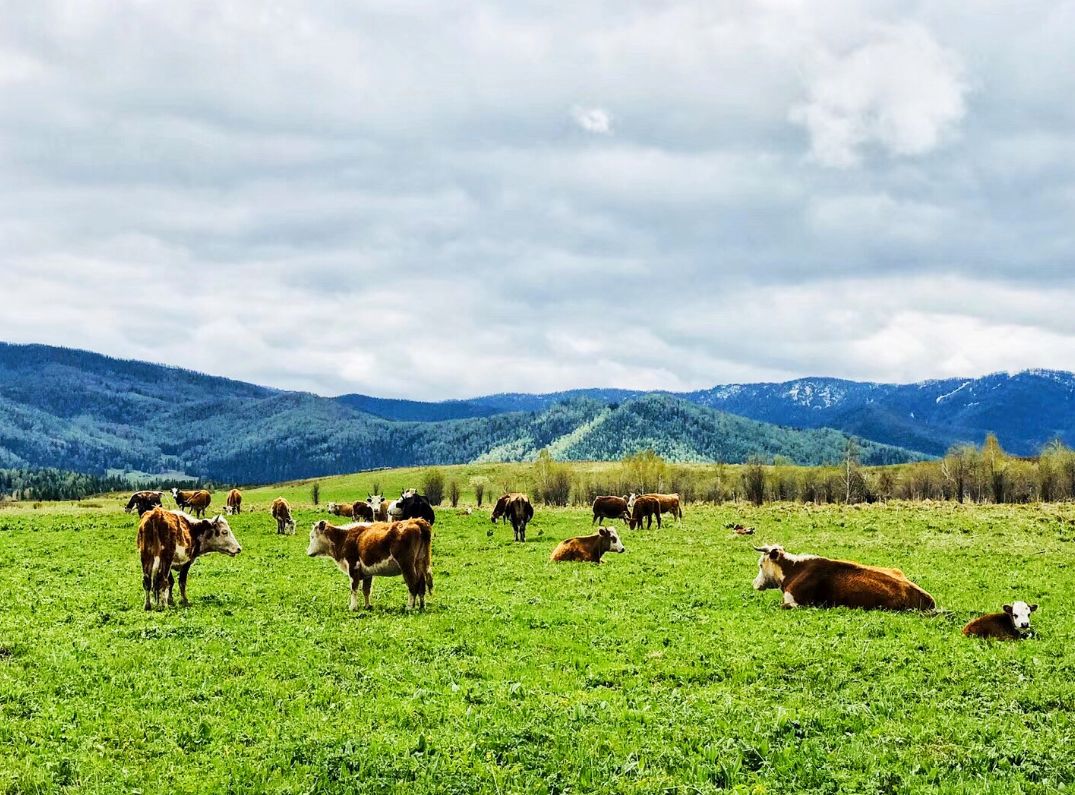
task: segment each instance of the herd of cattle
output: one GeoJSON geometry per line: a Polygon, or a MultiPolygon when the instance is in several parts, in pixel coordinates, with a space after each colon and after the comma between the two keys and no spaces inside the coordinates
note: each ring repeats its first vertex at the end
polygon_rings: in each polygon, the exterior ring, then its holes
{"type": "MultiPolygon", "coordinates": [[[[327,510],[334,515],[360,520],[340,527],[323,520],[312,525],[307,555],[330,557],[351,581],[351,610],[359,610],[358,593],[361,588],[365,608],[369,608],[373,576],[402,576],[409,590],[408,608],[424,608],[426,594],[432,592],[431,543],[435,514],[431,502],[411,488],[389,503],[380,494],[352,503],[328,503],[327,510]]],[[[812,555],[787,553],[780,545],[754,547],[761,555],[753,585],[756,590],[781,589],[785,609],[802,606],[897,610],[933,610],[937,606],[932,596],[907,578],[902,571],[812,555]]],[[[174,488],[170,491],[178,510],[164,510],[161,491],[141,491],[132,495],[125,510],[140,514],[137,542],[142,564],[146,610],[173,605],[173,570],[178,571],[181,603],[186,605],[186,577],[196,557],[214,551],[236,556],[242,551],[224,515],[203,518],[212,498],[207,490],[184,491],[174,488]]],[[[626,497],[601,495],[594,500],[591,526],[603,519],[623,520],[631,530],[656,523],[660,529],[662,513],[681,520],[684,514],[678,494],[632,494],[626,497]]],[[[965,635],[1001,639],[1023,638],[1037,605],[1019,601],[1003,606],[1003,612],[981,616],[962,628],[965,635]]],[[[596,534],[566,539],[553,550],[550,560],[600,563],[605,553],[627,551],[614,528],[601,526],[596,534]]],[[[492,522],[511,521],[515,541],[525,542],[526,528],[536,511],[526,494],[514,492],[499,497],[491,513],[492,522]]],[[[277,497],[270,507],[279,535],[295,534],[295,524],[288,501],[277,497]]],[[[227,494],[225,511],[229,516],[241,512],[242,494],[234,488],[227,494]]]]}

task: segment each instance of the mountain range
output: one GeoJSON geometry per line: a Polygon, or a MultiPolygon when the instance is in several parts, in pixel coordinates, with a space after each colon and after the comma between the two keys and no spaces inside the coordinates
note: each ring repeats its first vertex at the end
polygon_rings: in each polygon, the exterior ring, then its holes
{"type": "Polygon", "coordinates": [[[564,460],[611,459],[649,448],[670,459],[736,462],[755,456],[770,460],[778,456],[806,465],[840,461],[849,434],[859,438],[864,463],[892,463],[939,455],[955,442],[979,442],[991,431],[1011,453],[1030,455],[1055,438],[1075,444],[1075,375],[1042,370],[899,385],[811,377],[782,383],[734,384],[684,394],[591,388],[550,394],[511,393],[438,403],[346,395],[333,398],[269,388],[167,366],[116,359],[74,349],[0,343],[0,467],[54,467],[93,474],[107,471],[180,472],[221,481],[256,483],[390,466],[440,464],[482,460],[527,460],[545,447],[564,460]]]}

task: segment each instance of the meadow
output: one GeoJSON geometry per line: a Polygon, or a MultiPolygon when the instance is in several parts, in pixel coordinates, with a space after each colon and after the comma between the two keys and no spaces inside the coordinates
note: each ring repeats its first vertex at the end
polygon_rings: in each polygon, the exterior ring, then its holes
{"type": "MultiPolygon", "coordinates": [[[[214,554],[196,562],[189,579],[190,608],[145,613],[135,541],[136,518],[122,513],[122,497],[0,509],[0,792],[34,792],[709,793],[1061,792],[1075,785],[1075,571],[1075,505],[982,506],[930,503],[819,507],[799,504],[686,506],[684,521],[649,531],[620,531],[628,551],[598,565],[549,563],[549,552],[560,539],[589,532],[588,510],[539,508],[525,545],[512,544],[510,526],[490,524],[487,506],[469,516],[445,506],[438,513],[432,548],[436,589],[425,613],[404,611],[405,588],[400,578],[375,579],[372,612],[349,613],[347,580],[328,560],[305,557],[309,524],[327,515],[310,504],[309,482],[246,491],[245,512],[230,521],[244,552],[234,560],[214,554]],[[779,608],[779,592],[751,590],[758,559],[750,544],[779,541],[788,549],[899,567],[936,597],[940,610],[929,615],[779,608]],[[1031,640],[1008,644],[965,639],[959,630],[968,619],[1016,599],[1040,603],[1031,640]],[[299,528],[295,537],[278,536],[266,508],[277,493],[292,500],[299,528]],[[758,528],[755,537],[736,537],[724,525],[738,521],[758,528]]],[[[321,501],[364,497],[376,480],[388,494],[414,480],[413,470],[323,479],[321,501]]],[[[493,467],[486,471],[493,492],[517,471],[493,467]]]]}

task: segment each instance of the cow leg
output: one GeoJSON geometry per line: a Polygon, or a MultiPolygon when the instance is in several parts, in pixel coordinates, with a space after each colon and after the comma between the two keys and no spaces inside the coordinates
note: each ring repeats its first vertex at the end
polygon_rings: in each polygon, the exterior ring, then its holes
{"type": "Polygon", "coordinates": [[[595,512],[592,519],[591,526],[592,526],[597,523],[598,518],[599,518],[597,513],[595,512]]]}
{"type": "Polygon", "coordinates": [[[661,527],[661,514],[659,511],[656,515],[656,520],[658,529],[662,528],[661,527]]]}
{"type": "Polygon", "coordinates": [[[522,521],[520,528],[520,538],[521,542],[525,543],[526,537],[526,528],[527,524],[526,521],[522,521]]]}
{"type": "Polygon", "coordinates": [[[371,577],[366,577],[362,582],[362,588],[364,600],[364,605],[366,609],[372,609],[370,598],[373,578],[371,577]]]}
{"type": "Polygon", "coordinates": [[[174,576],[170,569],[167,575],[167,593],[166,604],[171,607],[175,605],[173,594],[174,584],[174,576]]]}
{"type": "Polygon", "coordinates": [[[145,598],[144,609],[147,611],[151,610],[151,602],[150,597],[152,585],[152,578],[153,574],[152,567],[152,561],[147,561],[143,559],[143,587],[145,594],[145,598]]]}
{"type": "Polygon", "coordinates": [[[186,589],[187,576],[193,561],[191,561],[181,566],[179,573],[179,584],[181,600],[181,604],[188,607],[189,603],[187,596],[186,589]]]}

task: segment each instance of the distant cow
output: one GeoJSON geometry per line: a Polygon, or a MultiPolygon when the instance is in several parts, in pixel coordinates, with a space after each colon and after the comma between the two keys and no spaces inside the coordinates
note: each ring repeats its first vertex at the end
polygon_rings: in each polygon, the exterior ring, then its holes
{"type": "Polygon", "coordinates": [[[615,529],[608,527],[600,527],[597,533],[589,536],[570,538],[560,543],[553,551],[550,558],[553,562],[575,561],[600,563],[603,555],[610,551],[621,553],[625,552],[625,548],[619,538],[615,529]]]}
{"type": "Polygon", "coordinates": [[[351,518],[353,511],[353,503],[342,503],[330,502],[326,506],[329,513],[334,515],[351,518]]]}
{"type": "Polygon", "coordinates": [[[292,517],[291,510],[288,502],[283,497],[279,497],[273,500],[271,507],[271,514],[278,524],[277,533],[282,534],[290,535],[295,533],[295,523],[292,517]]]}
{"type": "Polygon", "coordinates": [[[1030,628],[1030,614],[1036,610],[1039,605],[1017,601],[1012,604],[1003,604],[1003,612],[985,615],[971,621],[962,630],[964,635],[1000,640],[1017,640],[1025,637],[1024,632],[1030,628]]]}
{"type": "Polygon", "coordinates": [[[140,491],[133,494],[130,498],[124,510],[129,513],[133,510],[137,510],[139,516],[143,515],[154,508],[162,505],[162,491],[140,491]]]}
{"type": "Polygon", "coordinates": [[[409,591],[408,608],[420,607],[424,609],[426,591],[432,593],[433,581],[431,570],[431,526],[424,518],[396,522],[382,523],[356,523],[341,527],[333,526],[322,520],[312,526],[307,554],[312,557],[319,556],[331,557],[350,578],[351,584],[350,610],[359,610],[358,591],[361,584],[365,607],[371,608],[370,595],[373,576],[403,576],[409,591]]]}
{"type": "Polygon", "coordinates": [[[233,488],[229,492],[226,498],[226,503],[225,512],[230,515],[236,515],[241,512],[242,496],[240,491],[233,488]]]}
{"type": "Polygon", "coordinates": [[[351,507],[351,515],[354,520],[359,521],[367,521],[371,522],[375,521],[375,515],[374,510],[370,504],[366,501],[361,500],[353,503],[351,507]]]}
{"type": "Polygon", "coordinates": [[[597,496],[593,502],[592,508],[593,512],[593,518],[591,525],[595,524],[599,519],[621,519],[626,523],[630,524],[630,515],[626,498],[618,496],[597,496]]]}
{"type": "Polygon", "coordinates": [[[661,513],[670,513],[674,517],[678,519],[682,519],[683,511],[682,513],[681,501],[678,493],[668,494],[648,493],[641,495],[633,493],[628,497],[628,510],[633,512],[633,507],[636,500],[640,497],[644,497],[656,499],[659,504],[661,513]]]}
{"type": "Polygon", "coordinates": [[[801,606],[834,607],[839,606],[867,609],[908,610],[927,610],[935,608],[935,601],[928,593],[907,579],[901,570],[863,565],[855,562],[829,559],[811,555],[795,555],[787,553],[779,546],[754,547],[762,554],[759,561],[759,572],[753,583],[755,590],[779,588],[783,593],[783,607],[790,608],[801,606]]]}
{"type": "Polygon", "coordinates": [[[143,586],[145,593],[144,609],[151,610],[151,594],[159,610],[174,604],[172,591],[174,580],[171,569],[178,570],[182,605],[187,605],[186,582],[189,569],[198,556],[211,552],[222,552],[233,557],[242,551],[225,518],[219,515],[211,519],[198,519],[180,511],[167,511],[158,506],[142,517],[138,528],[137,543],[143,570],[143,586]]]}
{"type": "Polygon", "coordinates": [[[188,509],[195,515],[200,517],[204,515],[211,501],[211,493],[205,490],[193,490],[183,491],[173,488],[172,493],[178,508],[188,509]]]}
{"type": "Polygon", "coordinates": [[[426,497],[418,494],[410,489],[398,502],[399,520],[422,518],[432,526],[435,522],[435,514],[431,504],[426,497]]]}
{"type": "Polygon", "coordinates": [[[640,528],[645,520],[647,529],[651,528],[654,516],[659,530],[661,526],[661,516],[660,503],[656,498],[645,495],[635,497],[632,510],[630,522],[630,529],[640,528]]]}
{"type": "Polygon", "coordinates": [[[534,509],[527,495],[520,493],[510,493],[502,496],[496,503],[490,520],[495,523],[503,516],[513,525],[514,541],[525,542],[525,533],[527,525],[534,515],[534,509]]]}
{"type": "Polygon", "coordinates": [[[388,521],[389,517],[388,512],[389,504],[382,495],[368,495],[366,502],[370,507],[372,512],[374,521],[388,521]]]}

